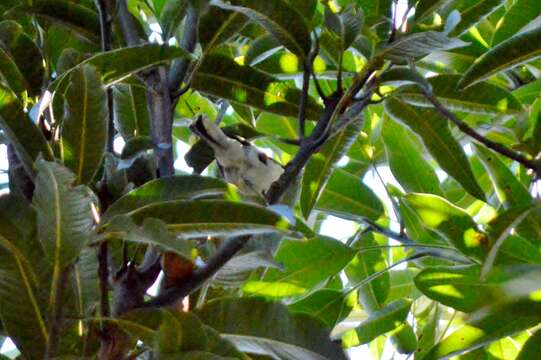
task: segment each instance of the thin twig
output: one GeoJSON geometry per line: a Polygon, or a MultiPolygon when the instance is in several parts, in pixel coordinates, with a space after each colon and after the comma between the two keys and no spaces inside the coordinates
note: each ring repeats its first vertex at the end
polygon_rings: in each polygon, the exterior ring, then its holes
{"type": "Polygon", "coordinates": [[[305,132],[305,128],[306,106],[308,97],[310,76],[312,64],[311,63],[311,58],[304,60],[303,80],[302,85],[302,91],[299,106],[298,118],[299,120],[299,139],[304,140],[306,134],[305,132]]]}
{"type": "Polygon", "coordinates": [[[453,123],[463,132],[487,147],[504,156],[513,160],[534,171],[538,177],[541,176],[541,160],[535,160],[529,159],[517,152],[501,144],[488,139],[480,134],[460,119],[445,107],[434,95],[423,89],[423,94],[433,105],[437,111],[453,123]]]}

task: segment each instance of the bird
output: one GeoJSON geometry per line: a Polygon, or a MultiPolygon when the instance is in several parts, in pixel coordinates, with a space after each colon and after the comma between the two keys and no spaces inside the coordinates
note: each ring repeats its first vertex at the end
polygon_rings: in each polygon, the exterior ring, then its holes
{"type": "Polygon", "coordinates": [[[229,136],[225,134],[219,126],[209,120],[207,117],[199,115],[189,126],[190,130],[198,136],[213,149],[216,160],[223,174],[226,181],[233,184],[243,193],[247,195],[256,195],[264,197],[266,193],[273,183],[280,177],[284,170],[281,164],[269,157],[262,151],[245,139],[239,136],[229,136]]]}

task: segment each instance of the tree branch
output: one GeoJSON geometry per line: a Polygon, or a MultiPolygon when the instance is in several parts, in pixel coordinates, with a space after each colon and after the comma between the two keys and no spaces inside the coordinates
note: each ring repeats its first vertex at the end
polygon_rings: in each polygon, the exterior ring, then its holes
{"type": "MultiPolygon", "coordinates": [[[[196,8],[192,5],[188,5],[187,14],[185,20],[185,24],[183,37],[180,43],[180,47],[191,53],[194,51],[197,43],[199,19],[199,14],[196,8]]],[[[174,60],[168,75],[168,85],[171,93],[175,93],[185,79],[190,62],[188,59],[174,60]]]]}
{"type": "Polygon", "coordinates": [[[299,122],[299,139],[302,141],[305,137],[305,127],[306,105],[308,97],[310,76],[311,72],[311,59],[309,58],[304,61],[304,66],[302,87],[302,91],[300,100],[298,116],[299,122]]]}
{"type": "Polygon", "coordinates": [[[503,145],[487,139],[460,119],[450,111],[431,93],[430,93],[425,89],[423,89],[423,94],[433,105],[437,111],[453,123],[463,132],[487,147],[504,156],[516,161],[526,167],[534,171],[538,177],[541,176],[541,160],[535,160],[529,159],[517,152],[503,145]]]}

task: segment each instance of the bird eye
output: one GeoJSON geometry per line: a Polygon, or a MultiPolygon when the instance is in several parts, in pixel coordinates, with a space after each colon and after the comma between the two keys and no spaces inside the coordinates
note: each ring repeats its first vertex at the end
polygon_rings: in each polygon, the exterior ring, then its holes
{"type": "Polygon", "coordinates": [[[264,153],[259,153],[258,155],[258,159],[264,164],[266,165],[267,163],[268,158],[266,154],[264,153]]]}

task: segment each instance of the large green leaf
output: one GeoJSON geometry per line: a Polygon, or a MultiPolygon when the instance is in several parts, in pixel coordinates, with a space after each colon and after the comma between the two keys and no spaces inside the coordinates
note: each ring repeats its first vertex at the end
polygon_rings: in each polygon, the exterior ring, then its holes
{"type": "Polygon", "coordinates": [[[409,300],[403,299],[399,299],[387,305],[381,309],[371,313],[369,317],[365,320],[352,332],[351,332],[345,336],[354,338],[347,341],[350,343],[365,344],[390,331],[395,329],[405,321],[410,309],[412,302],[409,300]]]}
{"type": "Polygon", "coordinates": [[[363,24],[363,12],[352,6],[350,6],[345,8],[340,14],[333,13],[328,7],[325,11],[325,24],[330,29],[338,36],[338,41],[341,51],[346,51],[359,34],[363,24]]]}
{"type": "Polygon", "coordinates": [[[192,312],[184,312],[173,309],[137,309],[130,312],[121,317],[110,321],[119,326],[128,333],[154,350],[155,355],[161,359],[213,359],[220,360],[239,359],[243,357],[232,343],[221,337],[217,331],[206,325],[192,312]]]}
{"type": "Polygon", "coordinates": [[[37,163],[38,172],[37,176],[33,202],[37,210],[38,230],[39,237],[48,259],[56,267],[63,268],[72,263],[87,244],[92,233],[93,221],[90,190],[84,185],[74,186],[76,179],[75,175],[66,168],[54,162],[48,162],[40,159],[37,163]]]}
{"type": "Polygon", "coordinates": [[[350,262],[354,255],[354,251],[335,239],[326,237],[316,237],[306,241],[290,240],[284,240],[281,244],[274,259],[284,266],[284,271],[270,268],[262,280],[249,280],[243,287],[244,292],[260,295],[276,297],[292,296],[305,293],[330,277],[336,275],[350,262]]]}
{"type": "Polygon", "coordinates": [[[252,42],[246,53],[245,58],[245,63],[249,65],[254,65],[266,59],[275,53],[283,47],[280,44],[274,36],[267,34],[259,37],[252,42]]]}
{"type": "Polygon", "coordinates": [[[377,56],[381,56],[396,62],[401,63],[410,58],[418,58],[426,56],[432,52],[452,49],[464,46],[468,44],[459,39],[450,38],[444,33],[432,31],[423,32],[406,35],[398,39],[381,49],[377,56]]]}
{"type": "Polygon", "coordinates": [[[0,198],[0,317],[3,327],[24,357],[30,359],[42,358],[44,354],[48,337],[47,325],[45,321],[44,306],[46,299],[40,289],[42,285],[39,272],[47,273],[47,268],[41,268],[43,256],[43,252],[36,236],[35,212],[31,208],[24,200],[11,195],[5,195],[0,198]]]}
{"type": "Polygon", "coordinates": [[[141,226],[137,226],[130,217],[125,215],[116,216],[109,222],[105,236],[121,240],[142,244],[156,245],[168,251],[173,251],[187,259],[191,258],[191,245],[184,239],[179,239],[169,232],[167,225],[163,221],[153,218],[144,219],[141,226]]]}
{"type": "Polygon", "coordinates": [[[187,7],[189,2],[185,0],[169,0],[171,1],[166,1],[163,7],[159,13],[159,20],[163,33],[163,37],[166,42],[175,35],[174,34],[180,24],[185,17],[187,7]]]}
{"type": "Polygon", "coordinates": [[[478,58],[463,76],[459,86],[464,88],[491,76],[520,64],[539,58],[541,55],[541,42],[538,41],[541,36],[541,27],[537,27],[533,29],[514,36],[504,41],[478,58]]]}
{"type": "Polygon", "coordinates": [[[198,201],[184,200],[170,200],[146,205],[126,213],[133,218],[137,225],[142,224],[145,219],[153,217],[162,220],[167,224],[170,231],[184,237],[197,237],[270,233],[287,231],[288,225],[287,220],[272,211],[260,206],[237,202],[218,200],[202,200],[198,201]]]}
{"type": "Polygon", "coordinates": [[[421,155],[422,151],[417,144],[418,142],[407,129],[403,126],[386,117],[382,129],[382,134],[388,160],[393,175],[407,192],[413,192],[430,193],[438,195],[442,195],[439,185],[439,181],[434,170],[421,155]]]}
{"type": "Polygon", "coordinates": [[[331,289],[322,289],[316,291],[296,302],[288,306],[289,310],[296,313],[304,313],[316,317],[324,322],[329,328],[333,328],[338,323],[345,318],[352,309],[352,305],[350,299],[345,296],[343,292],[331,289]]]}
{"type": "Polygon", "coordinates": [[[104,153],[107,139],[108,115],[106,95],[98,73],[93,67],[88,66],[77,67],[72,73],[70,84],[65,95],[66,103],[66,111],[62,127],[62,135],[61,148],[64,164],[76,174],[75,184],[89,184],[98,170],[104,153]]]}
{"type": "MultiPolygon", "coordinates": [[[[350,284],[356,284],[362,282],[370,276],[378,272],[384,271],[388,266],[383,253],[381,249],[374,249],[363,251],[363,247],[371,247],[379,245],[374,234],[366,234],[359,239],[361,252],[357,254],[345,270],[348,280],[350,284]]],[[[387,298],[390,290],[390,276],[388,272],[384,273],[363,286],[359,290],[359,301],[368,314],[381,309],[387,298]]]]}
{"type": "Polygon", "coordinates": [[[533,359],[541,353],[541,331],[537,330],[526,342],[523,346],[516,360],[526,360],[533,359]]]}
{"type": "Polygon", "coordinates": [[[436,12],[454,0],[419,0],[415,8],[415,18],[417,21],[421,21],[428,17],[433,16],[435,12],[436,12]]]}
{"type": "Polygon", "coordinates": [[[423,360],[433,360],[452,357],[454,355],[458,355],[486,345],[494,341],[520,332],[536,325],[541,321],[539,302],[527,301],[523,301],[493,310],[488,310],[481,313],[463,325],[433,347],[423,360]]]}
{"type": "Polygon", "coordinates": [[[100,26],[98,13],[82,5],[66,0],[34,0],[30,4],[20,5],[13,8],[8,11],[7,16],[15,16],[23,14],[36,16],[39,19],[48,23],[53,22],[64,26],[93,42],[99,42],[100,36],[100,26]]]}
{"type": "Polygon", "coordinates": [[[476,152],[481,160],[489,175],[496,190],[496,193],[500,201],[504,206],[506,208],[530,204],[532,202],[532,198],[528,191],[524,186],[509,169],[498,157],[495,153],[483,146],[475,145],[476,152]]]}
{"type": "Polygon", "coordinates": [[[289,50],[303,58],[307,56],[311,48],[311,41],[309,27],[304,17],[299,11],[284,0],[254,0],[246,1],[240,0],[232,1],[230,5],[221,1],[213,0],[212,4],[221,8],[238,12],[246,16],[260,25],[273,35],[289,50]]]}
{"type": "Polygon", "coordinates": [[[454,36],[462,35],[463,34],[497,9],[504,4],[504,0],[466,0],[459,4],[460,6],[458,10],[460,11],[460,21],[450,34],[454,36]]]}
{"type": "Polygon", "coordinates": [[[363,116],[353,122],[337,135],[325,143],[320,151],[312,156],[306,165],[302,180],[301,197],[301,208],[304,215],[307,219],[311,211],[321,194],[336,164],[347,152],[356,139],[364,124],[363,116]]]}
{"type": "Polygon", "coordinates": [[[508,9],[503,17],[498,21],[492,41],[493,45],[499,44],[518,32],[529,23],[541,14],[541,2],[534,0],[516,0],[508,9]]]}
{"type": "Polygon", "coordinates": [[[239,12],[226,10],[211,6],[207,12],[200,18],[198,35],[205,55],[213,49],[230,38],[237,33],[244,27],[248,20],[248,18],[239,12]]]}
{"type": "MultiPolygon", "coordinates": [[[[486,82],[476,84],[461,90],[457,90],[460,79],[460,75],[438,75],[427,79],[435,96],[449,109],[455,111],[490,115],[511,114],[515,114],[524,110],[520,103],[513,95],[503,88],[486,82]]],[[[421,90],[417,86],[411,85],[399,87],[399,94],[402,99],[411,104],[424,107],[433,107],[432,103],[426,98],[421,90]]]]}
{"type": "Polygon", "coordinates": [[[483,306],[494,302],[494,296],[503,280],[503,278],[489,279],[486,281],[480,281],[480,273],[481,267],[477,265],[470,266],[432,267],[422,270],[415,278],[415,285],[426,296],[437,301],[442,304],[467,313],[477,310],[483,306]]]}
{"type": "MultiPolygon", "coordinates": [[[[209,95],[227,99],[242,105],[249,105],[269,112],[283,115],[298,116],[298,105],[301,94],[299,90],[269,75],[248,66],[242,66],[226,56],[218,55],[209,55],[203,61],[192,83],[193,88],[209,95]]],[[[307,118],[316,119],[319,115],[320,107],[313,98],[309,98],[307,108],[307,118]]]]}
{"type": "Polygon", "coordinates": [[[328,359],[341,360],[346,358],[340,346],[332,342],[329,337],[329,332],[322,323],[309,316],[290,314],[284,305],[256,299],[224,299],[209,302],[197,312],[203,322],[218,330],[224,338],[234,343],[239,350],[257,354],[266,355],[276,359],[291,360],[328,359]]]}
{"type": "MultiPolygon", "coordinates": [[[[4,21],[0,23],[0,44],[4,44],[5,48],[0,49],[0,57],[7,57],[6,61],[10,60],[15,63],[16,69],[12,69],[11,74],[4,70],[2,65],[0,72],[4,78],[9,78],[14,75],[19,75],[22,77],[24,89],[27,90],[30,96],[38,95],[41,91],[44,73],[43,60],[40,50],[29,36],[25,34],[23,28],[17,23],[13,21],[4,21]]],[[[12,87],[13,92],[19,93],[16,89],[12,87]]]]}
{"type": "MultiPolygon", "coordinates": [[[[87,64],[95,66],[102,76],[102,81],[106,86],[120,81],[136,73],[167,62],[176,58],[192,59],[192,55],[178,47],[172,47],[156,44],[146,44],[137,46],[121,48],[99,53],[87,59],[79,64],[78,68],[87,64]]],[[[68,85],[71,72],[76,68],[72,68],[61,75],[51,86],[53,90],[64,92],[68,85]]]]}
{"type": "Polygon", "coordinates": [[[102,218],[103,222],[115,215],[126,213],[151,204],[172,200],[180,199],[193,200],[198,198],[225,194],[228,188],[226,183],[219,179],[210,177],[205,177],[197,175],[183,175],[179,176],[174,176],[152,180],[137,188],[131,191],[112,204],[102,218]]]}
{"type": "Polygon", "coordinates": [[[272,252],[266,251],[251,251],[244,254],[238,255],[229,260],[216,274],[213,280],[213,284],[220,286],[238,288],[250,275],[253,271],[259,268],[274,268],[283,270],[283,266],[274,260],[272,252]]]}
{"type": "Polygon", "coordinates": [[[476,224],[469,214],[462,209],[452,204],[443,198],[435,195],[427,194],[416,194],[414,193],[403,196],[402,200],[408,207],[416,212],[424,226],[435,231],[446,239],[458,249],[466,255],[479,259],[483,259],[488,250],[486,235],[478,230],[476,224]]]}
{"type": "Polygon", "coordinates": [[[4,48],[0,46],[0,73],[1,79],[8,85],[6,86],[24,101],[24,91],[27,86],[24,77],[10,53],[7,52],[4,48]]]}
{"type": "Polygon", "coordinates": [[[0,87],[0,125],[4,134],[14,148],[19,158],[28,174],[34,174],[33,163],[40,153],[46,160],[51,160],[53,157],[52,151],[40,130],[35,126],[30,118],[17,98],[9,91],[0,87]]]}
{"type": "Polygon", "coordinates": [[[334,170],[323,192],[316,203],[316,208],[340,217],[353,220],[359,220],[365,218],[376,220],[383,215],[384,211],[383,205],[380,200],[376,195],[367,185],[363,183],[361,178],[339,168],[334,170]]]}
{"type": "Polygon", "coordinates": [[[114,118],[116,127],[123,139],[127,141],[136,136],[150,136],[150,121],[146,98],[146,91],[143,86],[118,84],[113,88],[114,108],[114,118]]]}
{"type": "Polygon", "coordinates": [[[430,109],[413,107],[392,97],[385,102],[385,109],[392,118],[401,122],[409,127],[418,135],[422,138],[423,142],[440,166],[445,171],[456,180],[472,195],[479,199],[484,200],[484,193],[476,181],[467,158],[461,146],[451,133],[446,120],[441,115],[430,109]]]}

